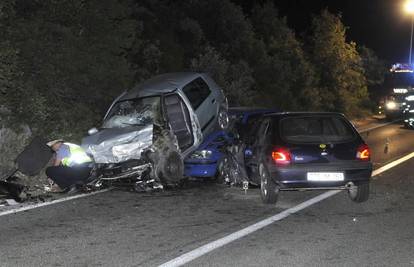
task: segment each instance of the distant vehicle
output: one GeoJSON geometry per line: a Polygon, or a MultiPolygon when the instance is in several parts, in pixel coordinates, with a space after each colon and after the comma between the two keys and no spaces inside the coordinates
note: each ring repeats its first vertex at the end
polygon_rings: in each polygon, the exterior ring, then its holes
{"type": "Polygon", "coordinates": [[[383,112],[387,119],[396,119],[401,118],[403,112],[406,94],[407,93],[401,93],[397,94],[391,94],[385,97],[383,112]]]}
{"type": "Polygon", "coordinates": [[[260,185],[262,199],[264,203],[275,203],[278,198],[279,191],[283,190],[308,189],[341,189],[348,190],[350,198],[356,202],[366,201],[369,197],[369,184],[372,171],[372,165],[370,161],[370,149],[352,125],[342,114],[334,113],[274,113],[276,114],[265,115],[259,127],[256,131],[255,140],[252,146],[252,154],[245,164],[255,166],[251,178],[254,182],[260,185]]]}
{"type": "Polygon", "coordinates": [[[388,92],[384,99],[381,112],[385,114],[387,118],[392,119],[402,118],[403,108],[405,98],[409,93],[414,92],[414,69],[412,65],[398,63],[393,65],[385,79],[385,87],[388,92]]]}
{"type": "Polygon", "coordinates": [[[96,180],[100,183],[121,181],[134,184],[139,191],[142,187],[145,191],[149,187],[175,184],[183,178],[184,166],[183,160],[194,152],[207,136],[220,129],[224,129],[228,126],[227,100],[221,89],[207,74],[190,72],[186,73],[170,73],[157,76],[138,85],[131,90],[123,93],[113,102],[105,116],[102,125],[99,130],[95,128],[89,129],[89,135],[83,139],[82,145],[93,158],[96,164],[95,172],[96,180]]]}

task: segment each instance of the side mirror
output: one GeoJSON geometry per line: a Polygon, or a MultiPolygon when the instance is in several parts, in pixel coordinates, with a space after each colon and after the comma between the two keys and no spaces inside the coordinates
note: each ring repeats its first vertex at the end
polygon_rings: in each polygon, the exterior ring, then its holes
{"type": "Polygon", "coordinates": [[[92,135],[97,133],[98,131],[99,130],[95,127],[92,128],[88,130],[88,135],[92,135]]]}

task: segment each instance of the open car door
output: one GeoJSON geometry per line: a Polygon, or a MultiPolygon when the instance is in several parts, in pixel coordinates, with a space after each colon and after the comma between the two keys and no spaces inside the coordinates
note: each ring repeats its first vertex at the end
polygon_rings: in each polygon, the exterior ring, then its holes
{"type": "Polygon", "coordinates": [[[194,138],[193,134],[192,129],[191,119],[189,111],[187,107],[179,95],[174,93],[164,96],[164,106],[166,110],[167,119],[170,125],[173,132],[176,136],[180,150],[183,151],[191,147],[194,143],[194,138]]]}

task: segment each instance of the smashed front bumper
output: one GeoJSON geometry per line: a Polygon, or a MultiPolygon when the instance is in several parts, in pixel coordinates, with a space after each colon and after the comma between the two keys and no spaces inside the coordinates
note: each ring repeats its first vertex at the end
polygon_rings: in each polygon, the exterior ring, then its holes
{"type": "Polygon", "coordinates": [[[111,181],[122,179],[134,178],[140,180],[144,173],[150,172],[152,168],[152,164],[141,160],[130,160],[125,162],[120,163],[104,164],[96,164],[95,168],[96,174],[96,178],[102,180],[111,181]]]}

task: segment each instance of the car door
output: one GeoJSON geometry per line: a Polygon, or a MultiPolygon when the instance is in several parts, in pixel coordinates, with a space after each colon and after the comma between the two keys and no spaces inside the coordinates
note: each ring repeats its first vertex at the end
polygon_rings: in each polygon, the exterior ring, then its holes
{"type": "Polygon", "coordinates": [[[249,144],[250,156],[247,149],[246,151],[245,156],[246,170],[250,178],[253,182],[258,183],[259,181],[258,171],[258,167],[260,160],[264,157],[263,153],[265,153],[266,146],[269,142],[271,134],[271,118],[265,118],[260,125],[259,128],[250,145],[249,144]]]}
{"type": "Polygon", "coordinates": [[[199,120],[199,121],[203,135],[207,129],[212,127],[211,126],[215,120],[216,114],[218,109],[216,100],[214,95],[210,89],[207,83],[200,77],[199,77],[184,86],[182,90],[189,101],[199,120]]]}
{"type": "Polygon", "coordinates": [[[192,146],[194,142],[194,138],[192,130],[191,122],[191,118],[187,107],[184,102],[179,95],[174,93],[164,96],[164,104],[167,120],[173,132],[177,136],[178,145],[181,151],[185,150],[192,146]]]}

